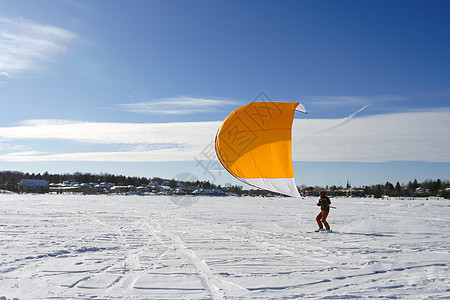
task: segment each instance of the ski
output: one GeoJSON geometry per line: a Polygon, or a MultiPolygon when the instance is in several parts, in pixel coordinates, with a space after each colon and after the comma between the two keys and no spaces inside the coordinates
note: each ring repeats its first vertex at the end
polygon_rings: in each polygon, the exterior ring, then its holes
{"type": "Polygon", "coordinates": [[[321,231],[299,231],[299,233],[309,233],[307,234],[312,233],[335,233],[335,232],[331,230],[327,231],[329,230],[323,230],[321,231]]]}

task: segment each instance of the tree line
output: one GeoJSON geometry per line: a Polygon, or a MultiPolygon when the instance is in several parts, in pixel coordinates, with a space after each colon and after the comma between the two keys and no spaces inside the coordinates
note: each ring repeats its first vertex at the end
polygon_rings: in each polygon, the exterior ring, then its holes
{"type": "Polygon", "coordinates": [[[320,190],[326,190],[329,194],[343,196],[349,195],[356,196],[372,196],[376,198],[380,198],[384,196],[393,197],[425,197],[432,196],[443,197],[450,200],[450,181],[442,181],[441,179],[433,180],[426,180],[420,183],[416,180],[410,181],[406,184],[401,184],[397,181],[395,185],[388,181],[384,184],[379,184],[354,188],[353,189],[348,182],[346,188],[333,186],[329,187],[303,187],[310,194],[318,195],[320,190]]]}
{"type": "MultiPolygon", "coordinates": [[[[348,182],[346,188],[333,186],[329,187],[307,187],[303,186],[300,190],[307,191],[311,195],[315,195],[321,190],[326,190],[332,195],[372,196],[378,198],[385,196],[394,197],[436,196],[450,199],[450,181],[434,180],[426,180],[419,183],[416,179],[405,184],[396,183],[395,185],[389,182],[368,186],[361,187],[352,189],[348,182]]],[[[117,175],[106,173],[97,174],[77,172],[70,174],[51,174],[47,172],[42,174],[38,173],[26,173],[18,171],[0,171],[0,189],[13,191],[17,191],[17,186],[21,179],[38,179],[45,180],[49,183],[60,183],[65,181],[72,182],[86,183],[93,182],[99,183],[106,182],[121,186],[126,185],[145,186],[152,182],[157,182],[161,184],[166,180],[171,188],[175,188],[178,182],[173,179],[165,179],[158,177],[149,178],[144,177],[117,175]]],[[[197,181],[195,182],[181,182],[185,185],[193,185],[207,189],[222,189],[238,195],[251,195],[264,196],[272,193],[261,190],[255,190],[245,191],[242,186],[228,184],[224,187],[205,181],[197,181]]]]}
{"type": "Polygon", "coordinates": [[[408,184],[403,185],[398,182],[394,185],[388,181],[383,185],[374,185],[369,187],[365,187],[365,192],[368,194],[374,195],[374,197],[379,198],[383,196],[399,197],[420,196],[439,196],[448,199],[450,198],[450,191],[448,190],[450,187],[450,181],[442,181],[439,179],[435,180],[426,180],[420,183],[416,180],[407,182],[408,184]]]}
{"type": "MultiPolygon", "coordinates": [[[[150,183],[156,182],[161,185],[164,182],[168,182],[168,185],[175,190],[179,181],[172,179],[165,179],[158,177],[149,178],[144,177],[117,175],[106,173],[102,173],[98,174],[77,172],[69,174],[70,173],[60,174],[51,174],[47,172],[42,174],[38,173],[26,173],[18,171],[0,171],[0,189],[8,190],[18,192],[18,183],[23,179],[32,179],[45,180],[49,183],[76,182],[81,183],[112,183],[117,186],[125,186],[132,185],[137,187],[140,186],[146,186],[150,183]]],[[[197,181],[193,182],[181,181],[185,185],[192,185],[204,188],[205,189],[221,189],[221,185],[216,185],[207,181],[197,181]]],[[[242,191],[242,186],[237,186],[227,185],[227,190],[234,192],[242,191]]]]}
{"type": "Polygon", "coordinates": [[[158,180],[158,178],[150,179],[143,177],[134,177],[104,173],[97,174],[77,172],[70,174],[69,173],[63,174],[51,174],[47,172],[42,174],[38,173],[27,173],[16,171],[0,171],[0,184],[11,183],[15,184],[19,183],[21,179],[34,179],[45,180],[49,183],[60,183],[65,181],[72,182],[86,183],[91,182],[103,182],[114,183],[117,185],[134,185],[139,186],[148,184],[152,180],[158,180]]]}

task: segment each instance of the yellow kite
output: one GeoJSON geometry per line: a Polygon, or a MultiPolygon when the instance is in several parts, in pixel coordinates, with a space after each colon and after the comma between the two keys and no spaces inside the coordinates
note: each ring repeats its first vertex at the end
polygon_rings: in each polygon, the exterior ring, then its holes
{"type": "Polygon", "coordinates": [[[227,171],[240,180],[256,187],[294,197],[301,197],[295,184],[291,153],[291,131],[295,110],[306,113],[304,106],[299,103],[269,102],[252,102],[233,111],[224,121],[216,135],[215,145],[216,153],[220,161],[227,171]]]}

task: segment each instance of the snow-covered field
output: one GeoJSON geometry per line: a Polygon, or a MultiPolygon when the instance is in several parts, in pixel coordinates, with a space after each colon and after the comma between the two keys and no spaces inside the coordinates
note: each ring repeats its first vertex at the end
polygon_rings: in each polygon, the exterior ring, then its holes
{"type": "Polygon", "coordinates": [[[332,198],[333,205],[338,207],[330,212],[329,222],[335,233],[305,233],[316,229],[315,217],[319,211],[315,198],[296,199],[288,198],[240,198],[234,197],[212,198],[194,198],[198,201],[190,206],[178,206],[168,197],[51,195],[0,195],[0,298],[36,299],[85,298],[116,299],[237,299],[287,299],[300,297],[330,299],[365,298],[450,299],[450,201],[442,199],[399,200],[332,198]]]}

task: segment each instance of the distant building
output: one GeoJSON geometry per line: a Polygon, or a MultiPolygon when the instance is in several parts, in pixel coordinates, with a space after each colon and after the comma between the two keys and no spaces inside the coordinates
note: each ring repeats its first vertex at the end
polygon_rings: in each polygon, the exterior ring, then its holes
{"type": "Polygon", "coordinates": [[[126,186],[114,186],[110,188],[110,191],[113,193],[117,193],[121,194],[128,193],[134,193],[138,190],[137,189],[134,185],[130,185],[126,186]]]}
{"type": "Polygon", "coordinates": [[[217,189],[204,189],[200,188],[194,191],[193,192],[194,195],[213,196],[226,196],[226,193],[221,190],[217,189]]]}
{"type": "Polygon", "coordinates": [[[162,186],[156,186],[155,188],[155,192],[158,194],[167,195],[171,195],[173,193],[170,187],[168,186],[164,186],[160,185],[162,186]]]}
{"type": "Polygon", "coordinates": [[[30,179],[22,179],[18,184],[18,188],[19,192],[32,193],[47,193],[48,191],[48,184],[46,180],[30,179]]]}
{"type": "Polygon", "coordinates": [[[180,189],[176,189],[174,193],[172,194],[179,195],[186,195],[186,192],[184,190],[180,189]]]}

